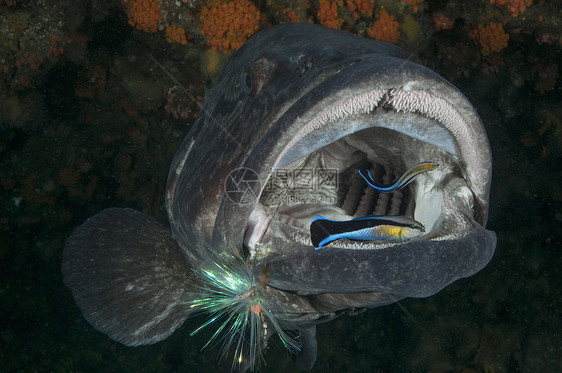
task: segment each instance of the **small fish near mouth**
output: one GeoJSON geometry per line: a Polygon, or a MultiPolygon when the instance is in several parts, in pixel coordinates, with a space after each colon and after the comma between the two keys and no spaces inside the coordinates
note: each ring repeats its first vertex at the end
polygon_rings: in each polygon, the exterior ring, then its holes
{"type": "Polygon", "coordinates": [[[454,281],[475,274],[489,262],[495,250],[496,234],[486,229],[491,178],[491,152],[483,123],[466,97],[451,84],[398,47],[309,23],[278,25],[255,34],[233,56],[207,95],[199,116],[171,162],[166,193],[169,227],[136,210],[113,208],[102,211],[75,229],[65,243],[62,260],[63,279],[86,320],[96,329],[130,347],[163,341],[183,324],[189,314],[204,313],[210,317],[195,333],[205,327],[217,327],[211,341],[223,341],[222,352],[228,368],[239,371],[257,368],[269,340],[276,333],[300,369],[312,369],[317,356],[316,325],[331,320],[343,312],[378,307],[406,297],[428,297],[454,281]],[[281,174],[310,179],[310,183],[283,183],[275,178],[281,174]],[[251,170],[252,181],[228,177],[236,169],[251,170]],[[227,191],[237,191],[244,203],[228,195],[227,191]],[[298,193],[298,198],[270,198],[298,193]],[[330,247],[316,250],[337,239],[330,247]],[[242,190],[247,183],[252,193],[242,190]]]}
{"type": "MultiPolygon", "coordinates": [[[[404,216],[367,216],[345,221],[337,221],[323,218],[322,216],[315,216],[310,226],[310,234],[313,245],[317,251],[329,243],[341,239],[368,241],[382,240],[383,241],[403,241],[416,236],[421,232],[425,232],[425,228],[423,224],[411,218],[404,216]]],[[[380,192],[391,193],[396,191],[406,186],[422,173],[430,171],[438,166],[438,163],[428,162],[423,162],[409,169],[395,182],[391,185],[387,186],[378,185],[374,180],[369,170],[359,170],[358,172],[368,185],[380,192]]]]}
{"type": "Polygon", "coordinates": [[[402,216],[370,216],[358,218],[346,221],[337,221],[326,219],[320,216],[314,217],[310,227],[311,240],[317,251],[322,248],[327,244],[339,239],[362,240],[376,240],[401,241],[406,240],[421,232],[425,232],[425,228],[421,223],[409,218],[402,216]]]}

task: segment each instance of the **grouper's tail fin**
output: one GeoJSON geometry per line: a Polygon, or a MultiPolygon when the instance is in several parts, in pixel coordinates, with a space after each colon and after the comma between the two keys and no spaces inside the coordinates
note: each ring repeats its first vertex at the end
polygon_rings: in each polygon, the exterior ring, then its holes
{"type": "Polygon", "coordinates": [[[134,346],[156,343],[166,338],[182,325],[188,315],[185,305],[192,297],[194,274],[191,270],[191,265],[168,230],[151,217],[131,209],[109,208],[92,217],[74,230],[66,242],[62,260],[62,270],[64,283],[69,287],[75,300],[87,321],[96,329],[125,345],[134,346]]]}

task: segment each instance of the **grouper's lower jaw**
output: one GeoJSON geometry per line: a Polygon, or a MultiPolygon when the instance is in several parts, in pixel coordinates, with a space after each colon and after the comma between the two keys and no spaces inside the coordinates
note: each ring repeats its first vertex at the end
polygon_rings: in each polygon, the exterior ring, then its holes
{"type": "MultiPolygon", "coordinates": [[[[273,171],[249,220],[244,242],[253,254],[260,258],[275,250],[273,246],[281,244],[285,250],[302,250],[303,246],[311,247],[309,227],[314,216],[320,215],[333,220],[343,221],[370,215],[411,217],[424,225],[425,231],[409,239],[416,240],[438,239],[461,235],[471,230],[476,223],[472,217],[473,195],[461,175],[456,156],[434,145],[386,128],[374,127],[352,133],[305,156],[282,169],[273,171]],[[426,161],[440,163],[436,169],[418,176],[410,185],[393,193],[379,192],[365,183],[358,173],[358,169],[370,169],[374,177],[384,184],[393,183],[408,167],[426,161]]],[[[373,250],[400,244],[402,242],[385,240],[363,241],[354,241],[343,239],[331,243],[324,250],[333,247],[347,249],[373,250]]]]}

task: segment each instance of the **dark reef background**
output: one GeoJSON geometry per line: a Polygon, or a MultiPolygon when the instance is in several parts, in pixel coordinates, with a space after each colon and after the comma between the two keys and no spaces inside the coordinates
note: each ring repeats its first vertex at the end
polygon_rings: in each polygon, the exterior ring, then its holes
{"type": "MultiPolygon", "coordinates": [[[[61,0],[0,0],[0,368],[6,372],[37,371],[122,371],[126,372],[217,371],[217,349],[200,351],[209,335],[187,336],[202,320],[190,319],[167,340],[151,346],[128,348],[95,331],[83,318],[63,282],[59,266],[65,238],[87,218],[107,207],[132,207],[166,222],[163,200],[168,167],[175,152],[197,114],[199,107],[168,78],[149,56],[154,56],[200,101],[232,51],[252,33],[267,26],[299,19],[341,28],[362,36],[391,41],[419,56],[426,65],[451,81],[472,101],[484,121],[493,151],[494,167],[488,228],[498,233],[497,253],[485,269],[471,278],[460,280],[430,298],[406,300],[352,317],[343,316],[318,328],[319,356],[313,372],[347,371],[416,372],[562,372],[562,233],[562,102],[561,87],[562,6],[559,1],[521,0],[295,1],[102,0],[77,1],[61,0]],[[221,33],[229,24],[236,28],[235,33],[221,33]]],[[[263,371],[294,371],[292,362],[278,342],[268,350],[263,371]]]]}

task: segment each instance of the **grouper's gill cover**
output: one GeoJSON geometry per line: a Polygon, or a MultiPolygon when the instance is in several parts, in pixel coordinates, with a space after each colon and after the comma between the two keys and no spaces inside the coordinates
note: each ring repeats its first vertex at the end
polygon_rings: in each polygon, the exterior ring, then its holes
{"type": "Polygon", "coordinates": [[[133,346],[158,342],[173,333],[192,312],[206,312],[211,316],[202,327],[219,328],[212,338],[225,342],[223,352],[234,370],[254,369],[270,337],[277,333],[301,369],[312,368],[316,359],[316,324],[328,321],[344,311],[381,306],[403,298],[430,296],[457,279],[476,274],[492,257],[496,242],[495,233],[485,229],[491,174],[491,154],[484,127],[470,102],[452,85],[396,46],[309,24],[279,25],[257,33],[235,53],[213,87],[207,92],[203,109],[175,156],[169,172],[166,199],[170,228],[165,227],[144,214],[128,209],[106,209],[76,228],[65,244],[62,267],[64,280],[86,319],[97,329],[122,343],[133,346]],[[335,239],[316,251],[310,239],[310,226],[316,215],[337,223],[373,215],[388,222],[415,221],[422,227],[401,241],[335,239]],[[358,169],[373,182],[389,185],[412,167],[429,162],[439,166],[414,178],[407,186],[383,192],[366,184],[358,169]]]}

